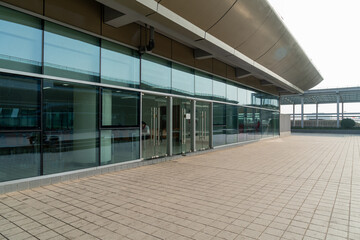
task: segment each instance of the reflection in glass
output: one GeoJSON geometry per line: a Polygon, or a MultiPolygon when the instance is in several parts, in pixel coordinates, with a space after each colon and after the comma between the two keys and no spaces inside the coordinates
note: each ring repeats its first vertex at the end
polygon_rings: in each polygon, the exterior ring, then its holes
{"type": "Polygon", "coordinates": [[[31,16],[0,6],[0,68],[4,68],[29,72],[39,73],[41,72],[42,52],[42,39],[41,20],[31,16]]]}
{"type": "Polygon", "coordinates": [[[101,82],[104,83],[118,85],[128,87],[138,88],[140,84],[140,62],[138,54],[133,50],[105,40],[102,40],[101,57],[101,82]]]}
{"type": "Polygon", "coordinates": [[[226,143],[226,104],[214,103],[213,106],[213,145],[216,146],[225,145],[226,143]]]}
{"type": "Polygon", "coordinates": [[[97,98],[98,90],[94,87],[77,84],[60,82],[48,80],[44,80],[44,88],[43,92],[44,100],[44,131],[43,144],[44,152],[43,157],[44,165],[43,174],[48,174],[73,170],[90,167],[98,165],[98,117],[97,108],[98,110],[97,98]]]}
{"type": "Polygon", "coordinates": [[[194,94],[194,87],[195,89],[194,81],[195,77],[194,74],[194,70],[175,63],[173,63],[172,74],[172,92],[175,94],[189,95],[193,96],[194,94]]]}
{"type": "Polygon", "coordinates": [[[17,132],[15,133],[0,133],[0,182],[18,179],[23,178],[32,177],[40,175],[40,132],[17,132]]]}
{"type": "Polygon", "coordinates": [[[226,97],[226,85],[225,81],[219,78],[214,78],[213,85],[213,99],[216,100],[223,101],[226,97]]]}
{"type": "Polygon", "coordinates": [[[212,76],[198,71],[196,71],[195,74],[195,93],[196,97],[211,99],[213,94],[213,83],[212,76]]]}
{"type": "Polygon", "coordinates": [[[237,106],[231,105],[226,105],[226,144],[236,143],[238,140],[238,113],[237,106]]]}
{"type": "Polygon", "coordinates": [[[255,122],[255,109],[249,108],[245,108],[245,124],[246,140],[249,141],[254,140],[255,138],[255,130],[257,125],[255,122]]]}
{"type": "Polygon", "coordinates": [[[154,56],[148,55],[143,55],[141,61],[141,88],[144,89],[163,92],[170,92],[171,84],[171,62],[154,56]]]}
{"type": "Polygon", "coordinates": [[[179,154],[186,153],[191,151],[191,118],[194,116],[191,116],[191,101],[186,99],[174,98],[173,101],[173,155],[179,154]]]}
{"type": "Polygon", "coordinates": [[[235,104],[238,104],[238,88],[235,86],[231,84],[226,84],[226,92],[227,98],[226,96],[227,101],[235,104]]]}
{"type": "Polygon", "coordinates": [[[18,77],[2,74],[0,77],[0,130],[13,129],[40,129],[40,80],[34,78],[24,77],[18,77]]]}
{"type": "Polygon", "coordinates": [[[139,93],[127,91],[102,88],[102,126],[107,127],[107,126],[128,127],[134,127],[139,126],[139,100],[140,98],[139,93]]]}
{"type": "Polygon", "coordinates": [[[83,80],[93,82],[99,82],[100,62],[100,54],[99,39],[71,29],[49,22],[45,22],[44,43],[44,74],[70,78],[83,80]]]}
{"type": "Polygon", "coordinates": [[[139,128],[134,129],[130,129],[112,130],[101,130],[101,165],[117,163],[122,162],[139,159],[140,158],[139,151],[140,147],[139,128]]]}

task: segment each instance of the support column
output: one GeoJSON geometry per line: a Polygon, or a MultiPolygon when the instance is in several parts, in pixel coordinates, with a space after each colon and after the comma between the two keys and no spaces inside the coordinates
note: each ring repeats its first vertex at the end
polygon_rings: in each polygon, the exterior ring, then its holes
{"type": "Polygon", "coordinates": [[[318,114],[318,103],[316,103],[316,127],[319,127],[319,123],[318,114]]]}
{"type": "Polygon", "coordinates": [[[304,128],[304,97],[301,97],[301,128],[304,128]]]}
{"type": "Polygon", "coordinates": [[[337,128],[341,127],[340,126],[339,115],[340,115],[339,111],[340,113],[339,108],[340,98],[339,94],[336,95],[337,99],[337,128]]]}
{"type": "Polygon", "coordinates": [[[191,102],[191,151],[195,152],[196,150],[196,102],[197,101],[193,100],[191,102]]]}
{"type": "Polygon", "coordinates": [[[293,104],[293,127],[295,127],[295,122],[296,124],[295,117],[295,104],[293,104]]]}
{"type": "Polygon", "coordinates": [[[172,156],[173,154],[173,97],[168,97],[167,106],[167,152],[168,156],[172,156]]]}
{"type": "Polygon", "coordinates": [[[209,120],[210,127],[209,125],[209,137],[210,147],[212,150],[214,146],[213,145],[213,102],[211,102],[210,105],[210,120],[209,118],[210,122],[209,120]]]}
{"type": "Polygon", "coordinates": [[[344,118],[344,102],[342,102],[342,121],[344,118]]]}

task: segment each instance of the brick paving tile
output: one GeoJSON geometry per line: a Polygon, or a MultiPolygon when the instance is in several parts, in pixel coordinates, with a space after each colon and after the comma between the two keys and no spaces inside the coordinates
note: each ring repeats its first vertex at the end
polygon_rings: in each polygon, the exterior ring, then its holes
{"type": "Polygon", "coordinates": [[[316,240],[327,239],[360,239],[360,137],[348,135],[313,135],[299,134],[283,138],[270,139],[246,145],[180,158],[172,161],[95,176],[22,191],[0,195],[0,239],[106,239],[145,240],[168,239],[174,240],[265,239],[312,239],[316,240]]]}

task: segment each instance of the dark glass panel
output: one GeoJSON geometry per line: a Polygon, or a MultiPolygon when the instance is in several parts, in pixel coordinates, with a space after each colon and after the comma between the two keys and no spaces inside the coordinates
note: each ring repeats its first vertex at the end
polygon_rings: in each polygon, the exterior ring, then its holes
{"type": "Polygon", "coordinates": [[[280,113],[278,112],[272,112],[273,116],[273,124],[274,136],[278,136],[281,133],[279,132],[280,130],[279,128],[280,122],[279,123],[280,113]]]}
{"type": "Polygon", "coordinates": [[[274,124],[273,117],[273,116],[271,111],[263,110],[261,112],[261,119],[262,137],[264,138],[268,137],[273,136],[274,129],[273,131],[274,124]]]}
{"type": "Polygon", "coordinates": [[[172,72],[172,92],[175,94],[188,95],[193,96],[195,91],[195,82],[194,84],[195,79],[194,70],[175,63],[173,63],[172,72]]]}
{"type": "Polygon", "coordinates": [[[195,74],[195,93],[196,97],[211,99],[213,94],[213,83],[212,76],[198,71],[196,71],[195,74]]]}
{"type": "Polygon", "coordinates": [[[103,165],[117,163],[122,162],[139,159],[140,158],[139,154],[140,148],[139,128],[135,129],[131,129],[111,130],[101,130],[101,164],[103,165]]]}
{"type": "Polygon", "coordinates": [[[243,107],[239,107],[238,110],[238,142],[242,142],[246,141],[246,115],[245,108],[243,107]]]}
{"type": "Polygon", "coordinates": [[[213,145],[216,146],[225,145],[226,143],[226,104],[214,103],[213,106],[213,145]]]}
{"type": "Polygon", "coordinates": [[[102,39],[101,60],[101,82],[104,83],[118,85],[128,87],[138,88],[140,84],[140,60],[137,52],[133,50],[119,45],[102,39]]]}
{"type": "Polygon", "coordinates": [[[173,98],[173,155],[179,154],[186,153],[191,151],[191,120],[193,116],[191,116],[191,101],[187,99],[173,98]]]}
{"type": "Polygon", "coordinates": [[[142,56],[141,63],[141,88],[144,89],[163,92],[170,92],[171,86],[171,62],[157,57],[146,54],[142,56]]]}
{"type": "Polygon", "coordinates": [[[246,135],[246,140],[249,141],[254,140],[255,138],[255,130],[257,125],[255,122],[255,109],[249,108],[245,108],[245,114],[246,124],[245,122],[246,129],[245,127],[246,135]]]}
{"type": "Polygon", "coordinates": [[[0,133],[0,182],[36,176],[40,175],[40,132],[18,132],[14,133],[0,133]]]}
{"type": "Polygon", "coordinates": [[[140,95],[139,93],[120,90],[102,88],[102,126],[106,127],[110,126],[125,127],[132,127],[139,126],[139,105],[140,95]]]}
{"type": "Polygon", "coordinates": [[[42,54],[42,39],[41,20],[31,16],[0,6],[0,68],[10,69],[29,72],[39,73],[41,72],[42,54]]]}
{"type": "Polygon", "coordinates": [[[261,110],[259,109],[253,109],[254,119],[254,125],[255,135],[255,139],[260,139],[262,134],[261,133],[261,110]]]}
{"type": "Polygon", "coordinates": [[[0,130],[17,129],[40,129],[40,80],[27,77],[19,77],[3,74],[0,77],[0,130]]]}
{"type": "Polygon", "coordinates": [[[226,144],[236,143],[238,140],[238,113],[237,106],[230,105],[226,105],[226,144]]]}
{"type": "Polygon", "coordinates": [[[98,115],[97,111],[98,107],[98,91],[96,87],[48,80],[44,80],[44,104],[44,135],[43,139],[44,151],[43,157],[44,163],[44,174],[48,174],[73,170],[90,167],[98,165],[98,115]]]}
{"type": "Polygon", "coordinates": [[[100,54],[99,39],[94,37],[68,28],[49,22],[45,22],[44,43],[44,74],[82,80],[93,82],[99,82],[100,64],[100,54]]]}

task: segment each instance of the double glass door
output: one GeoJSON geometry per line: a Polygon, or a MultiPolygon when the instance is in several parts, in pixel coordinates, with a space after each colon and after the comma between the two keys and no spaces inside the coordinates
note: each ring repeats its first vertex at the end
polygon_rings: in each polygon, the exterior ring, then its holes
{"type": "Polygon", "coordinates": [[[210,103],[202,102],[196,102],[196,137],[196,142],[195,146],[197,151],[208,149],[210,148],[210,141],[209,143],[210,137],[210,103]]]}
{"type": "Polygon", "coordinates": [[[191,120],[192,119],[191,112],[191,100],[186,99],[174,98],[173,101],[173,155],[179,154],[183,154],[191,151],[191,125],[192,127],[191,120]]]}
{"type": "Polygon", "coordinates": [[[166,156],[167,154],[167,101],[167,97],[144,94],[142,98],[142,155],[144,159],[148,159],[166,156]]]}

